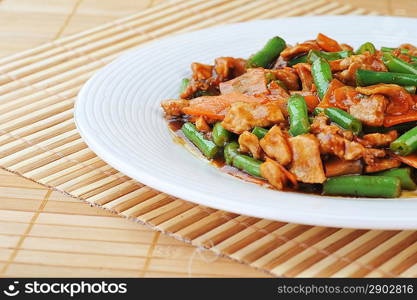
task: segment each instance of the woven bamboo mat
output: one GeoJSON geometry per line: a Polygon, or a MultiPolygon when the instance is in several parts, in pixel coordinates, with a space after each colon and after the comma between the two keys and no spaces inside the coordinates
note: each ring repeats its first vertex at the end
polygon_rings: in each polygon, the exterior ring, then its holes
{"type": "MultiPolygon", "coordinates": [[[[79,137],[72,119],[72,109],[78,90],[94,71],[111,61],[122,52],[152,39],[218,24],[257,19],[301,15],[334,14],[368,14],[365,10],[324,0],[314,2],[303,0],[255,1],[243,0],[185,1],[168,1],[147,11],[85,32],[60,39],[28,51],[0,59],[0,165],[6,169],[70,195],[145,224],[179,239],[279,276],[417,276],[417,233],[413,231],[376,231],[330,228],[282,223],[242,216],[189,203],[140,185],[108,166],[91,152],[79,137]]],[[[17,242],[18,248],[33,247],[37,250],[0,252],[0,266],[10,269],[10,257],[30,262],[31,252],[42,249],[36,234],[43,237],[46,245],[50,234],[59,236],[64,229],[68,238],[86,225],[94,225],[97,220],[66,218],[66,229],[49,226],[61,222],[46,212],[57,202],[73,201],[57,193],[40,190],[38,197],[43,201],[35,208],[31,199],[18,199],[19,203],[35,210],[34,214],[17,213],[3,217],[4,228],[21,229],[24,237],[29,229],[17,222],[9,226],[9,221],[25,219],[32,234],[24,239],[24,245],[20,245],[14,236],[2,240],[3,248],[17,242]]],[[[92,246],[88,242],[73,244],[63,238],[61,247],[46,254],[44,259],[59,262],[63,257],[58,250],[75,247],[73,258],[97,265],[98,260],[89,260],[88,255],[101,253],[111,247],[113,252],[105,265],[146,265],[147,261],[137,257],[152,252],[153,239],[145,246],[135,245],[130,249],[121,252],[113,242],[94,243],[94,250],[90,253],[85,249],[92,246]],[[131,262],[121,259],[126,257],[132,257],[131,262]]],[[[125,228],[119,228],[114,238],[120,235],[122,240],[125,228]]],[[[28,265],[15,265],[14,268],[25,269],[28,265]]],[[[150,276],[157,275],[157,262],[153,271],[150,276]]],[[[12,189],[7,194],[14,202],[12,189]]]]}

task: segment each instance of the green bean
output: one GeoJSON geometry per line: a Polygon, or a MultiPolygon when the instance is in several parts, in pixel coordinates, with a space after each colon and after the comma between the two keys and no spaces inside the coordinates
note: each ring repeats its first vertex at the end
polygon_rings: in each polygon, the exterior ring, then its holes
{"type": "Polygon", "coordinates": [[[413,180],[411,176],[411,169],[407,167],[405,168],[397,168],[375,173],[374,174],[378,176],[383,176],[396,177],[400,179],[402,189],[413,190],[415,190],[417,187],[416,183],[413,180]]]}
{"type": "Polygon", "coordinates": [[[417,75],[417,68],[414,66],[396,57],[389,53],[384,53],[383,56],[383,60],[389,71],[392,72],[402,73],[411,74],[417,75]]]}
{"type": "Polygon", "coordinates": [[[401,193],[401,180],[395,177],[381,176],[372,176],[350,175],[348,176],[343,176],[333,177],[327,180],[323,185],[323,193],[326,195],[344,195],[357,196],[390,198],[399,197],[401,193]]]}
{"type": "Polygon", "coordinates": [[[382,47],[381,46],[381,51],[390,53],[396,50],[400,49],[400,53],[409,57],[410,57],[412,63],[417,61],[417,56],[415,56],[408,54],[409,50],[409,49],[396,48],[382,47]]]}
{"type": "Polygon", "coordinates": [[[321,113],[324,113],[325,109],[325,108],[320,107],[316,107],[313,112],[313,114],[317,116],[318,115],[321,113]]]}
{"type": "Polygon", "coordinates": [[[402,133],[416,126],[417,126],[417,122],[415,121],[411,121],[413,122],[408,122],[399,124],[389,127],[383,127],[385,126],[380,127],[366,126],[363,128],[364,133],[384,133],[388,132],[392,130],[396,130],[397,132],[402,133]]]}
{"type": "Polygon", "coordinates": [[[184,93],[188,86],[190,82],[190,79],[187,78],[183,78],[181,81],[179,93],[180,93],[180,96],[183,92],[184,93]]]}
{"type": "Polygon", "coordinates": [[[417,127],[414,127],[408,131],[403,134],[398,138],[390,144],[390,148],[393,152],[402,156],[405,156],[410,154],[416,150],[417,150],[417,127]]]}
{"type": "Polygon", "coordinates": [[[328,88],[329,84],[332,79],[332,75],[330,66],[326,60],[322,58],[319,58],[313,62],[312,67],[312,74],[316,88],[318,92],[320,99],[324,99],[323,98],[328,88]]]}
{"type": "Polygon", "coordinates": [[[375,45],[370,42],[366,42],[360,46],[356,52],[356,54],[361,54],[365,52],[369,52],[371,54],[375,54],[376,50],[375,45]]]}
{"type": "Polygon", "coordinates": [[[292,136],[295,136],[303,134],[308,133],[310,129],[310,125],[308,117],[308,109],[304,97],[296,94],[291,96],[288,100],[288,110],[290,121],[290,129],[289,131],[292,136]]]}
{"type": "Polygon", "coordinates": [[[408,93],[412,94],[416,94],[416,91],[417,87],[415,86],[403,86],[403,87],[408,93]]]}
{"type": "Polygon", "coordinates": [[[260,67],[265,68],[275,60],[279,57],[280,53],[284,50],[286,46],[286,42],[280,37],[276,36],[269,40],[263,48],[259,51],[250,57],[247,62],[247,68],[253,68],[260,67]]]}
{"type": "Polygon", "coordinates": [[[211,159],[219,152],[219,148],[213,141],[205,139],[204,135],[196,129],[195,125],[189,122],[188,122],[183,125],[181,129],[183,133],[201,152],[207,157],[211,159]]]}
{"type": "Polygon", "coordinates": [[[314,50],[310,50],[308,55],[307,56],[307,60],[309,63],[313,63],[316,59],[320,58],[320,57],[330,61],[341,59],[351,56],[354,53],[351,51],[329,52],[314,50]]]}
{"type": "Polygon", "coordinates": [[[218,146],[220,147],[224,147],[226,143],[232,139],[233,135],[230,131],[226,130],[221,124],[221,122],[217,122],[214,126],[213,128],[212,135],[213,142],[218,146]]]}
{"type": "Polygon", "coordinates": [[[267,133],[268,131],[269,130],[261,127],[257,127],[257,126],[253,128],[252,133],[253,134],[257,136],[259,140],[260,139],[262,139],[267,133]]]}
{"type": "Polygon", "coordinates": [[[400,49],[402,55],[403,54],[407,53],[410,51],[407,49],[397,48],[385,47],[381,47],[381,52],[391,52],[395,50],[400,49]]]}
{"type": "Polygon", "coordinates": [[[345,129],[350,130],[356,135],[359,135],[362,131],[362,123],[351,115],[343,110],[342,109],[330,107],[331,108],[326,108],[324,111],[325,113],[330,119],[332,121],[340,126],[345,129]]]}
{"type": "Polygon", "coordinates": [[[293,66],[299,63],[307,63],[307,55],[303,55],[303,56],[298,57],[291,60],[287,63],[289,67],[290,66],[293,66]]]}
{"type": "Polygon", "coordinates": [[[239,145],[238,143],[234,141],[226,145],[224,149],[224,156],[226,164],[231,165],[233,164],[233,160],[235,156],[239,154],[239,145]]]}
{"type": "Polygon", "coordinates": [[[246,155],[243,155],[239,154],[233,157],[233,166],[241,170],[242,170],[251,175],[259,177],[262,177],[260,173],[260,166],[262,163],[262,161],[260,161],[246,155]]]}
{"type": "Polygon", "coordinates": [[[356,72],[356,79],[357,85],[361,86],[365,86],[377,84],[381,83],[394,84],[405,86],[417,86],[417,75],[400,73],[384,72],[377,72],[368,70],[364,70],[358,69],[356,72]]]}

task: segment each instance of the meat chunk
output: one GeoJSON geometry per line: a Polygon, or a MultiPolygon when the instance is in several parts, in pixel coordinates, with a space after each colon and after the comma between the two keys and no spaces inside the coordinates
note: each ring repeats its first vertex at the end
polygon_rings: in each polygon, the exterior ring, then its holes
{"type": "Polygon", "coordinates": [[[325,108],[330,107],[334,107],[339,108],[345,110],[354,103],[357,103],[363,96],[352,87],[344,85],[342,82],[337,79],[333,79],[330,83],[327,91],[324,97],[319,106],[325,108]]]}
{"type": "Polygon", "coordinates": [[[365,149],[360,143],[352,141],[345,140],[344,142],[345,146],[343,158],[346,160],[356,160],[360,159],[363,155],[365,149]]]}
{"type": "Polygon", "coordinates": [[[336,133],[329,130],[327,130],[323,132],[319,132],[316,136],[319,141],[320,145],[320,152],[323,154],[332,154],[337,156],[340,158],[344,158],[345,150],[345,139],[341,136],[336,133]]]}
{"type": "Polygon", "coordinates": [[[398,135],[397,131],[396,130],[392,130],[387,133],[377,133],[367,134],[362,137],[362,139],[361,143],[366,146],[375,147],[383,147],[387,146],[392,142],[397,139],[398,135]]]}
{"type": "Polygon", "coordinates": [[[161,106],[167,116],[179,116],[183,114],[183,108],[187,107],[189,105],[189,101],[188,100],[178,99],[169,99],[161,102],[161,106]]]}
{"type": "Polygon", "coordinates": [[[365,168],[365,172],[367,173],[371,173],[385,170],[398,167],[402,164],[401,163],[399,160],[392,158],[383,158],[381,159],[376,159],[374,163],[371,165],[367,165],[365,168]]]}
{"type": "Polygon", "coordinates": [[[412,96],[402,87],[398,85],[394,84],[378,84],[374,85],[365,87],[357,87],[356,90],[361,93],[367,95],[379,96],[383,95],[389,98],[389,104],[386,108],[386,112],[390,114],[399,114],[406,113],[414,104],[414,100],[412,96]]]}
{"type": "Polygon", "coordinates": [[[223,120],[227,112],[232,104],[237,102],[248,103],[260,103],[264,101],[264,99],[237,93],[224,95],[214,96],[204,96],[192,99],[188,101],[183,99],[189,104],[183,108],[183,113],[188,115],[197,116],[203,116],[210,119],[217,120],[223,120]]]}
{"type": "Polygon", "coordinates": [[[254,158],[259,160],[262,156],[262,149],[260,145],[258,137],[248,131],[244,131],[239,137],[238,142],[240,146],[240,151],[246,153],[251,153],[254,158]]]}
{"type": "Polygon", "coordinates": [[[266,84],[265,73],[263,69],[259,68],[254,68],[256,69],[251,69],[247,72],[240,76],[228,81],[220,83],[219,87],[221,94],[240,93],[248,95],[252,95],[268,93],[268,90],[266,84]]]}
{"type": "Polygon", "coordinates": [[[355,174],[361,174],[362,172],[362,162],[359,160],[350,161],[338,159],[339,158],[332,158],[324,163],[326,175],[327,177],[331,177],[344,175],[355,174]]]}
{"type": "Polygon", "coordinates": [[[332,52],[342,51],[342,49],[338,42],[325,35],[321,33],[319,33],[316,38],[317,43],[320,47],[322,49],[325,51],[332,52]]]}
{"type": "Polygon", "coordinates": [[[336,72],[335,77],[340,80],[347,84],[351,85],[355,85],[356,79],[356,70],[361,69],[377,71],[387,71],[385,66],[381,59],[377,55],[366,52],[359,55],[353,55],[343,59],[331,61],[330,64],[332,72],[336,72]]]}
{"type": "Polygon", "coordinates": [[[269,183],[279,190],[283,190],[288,180],[288,179],[281,165],[275,161],[267,157],[266,162],[265,162],[261,164],[260,169],[261,176],[268,180],[269,183]]]}
{"type": "Polygon", "coordinates": [[[211,130],[210,126],[209,126],[204,118],[205,117],[199,116],[201,117],[198,117],[195,123],[196,129],[199,131],[207,133],[208,132],[211,130]]]}
{"type": "Polygon", "coordinates": [[[340,45],[342,49],[342,51],[353,51],[354,49],[353,47],[347,44],[344,43],[340,44],[340,45]]]}
{"type": "Polygon", "coordinates": [[[363,158],[366,164],[369,165],[373,165],[375,162],[377,158],[382,158],[386,156],[386,151],[382,149],[365,148],[363,155],[363,158]]]}
{"type": "Polygon", "coordinates": [[[292,59],[303,54],[305,54],[311,50],[321,50],[316,41],[312,40],[303,43],[297,44],[293,46],[288,47],[281,52],[280,57],[287,61],[292,59]]]}
{"type": "Polygon", "coordinates": [[[359,102],[354,104],[349,107],[349,113],[356,118],[366,125],[371,126],[382,126],[384,119],[384,113],[387,106],[387,99],[382,95],[377,94],[369,97],[363,97],[359,102]]]}
{"type": "Polygon", "coordinates": [[[241,134],[245,131],[249,130],[256,126],[267,127],[284,121],[284,117],[280,109],[278,104],[273,101],[264,104],[258,103],[234,103],[228,111],[221,125],[228,130],[233,132],[237,134],[241,134]]]}
{"type": "Polygon", "coordinates": [[[313,78],[311,74],[311,65],[306,63],[299,63],[292,67],[297,71],[298,76],[300,79],[303,91],[310,91],[312,90],[313,82],[313,78]]]}
{"type": "Polygon", "coordinates": [[[193,64],[192,62],[191,68],[193,73],[192,78],[195,80],[205,80],[209,79],[212,75],[213,67],[212,65],[208,65],[194,62],[193,64]]]}
{"type": "Polygon", "coordinates": [[[270,157],[276,160],[281,164],[286,165],[290,163],[292,158],[291,151],[286,138],[283,133],[279,126],[275,125],[268,132],[265,137],[260,140],[260,144],[264,152],[270,157]]]}
{"type": "Polygon", "coordinates": [[[319,145],[319,141],[314,135],[310,134],[303,134],[289,139],[290,148],[291,148],[293,156],[292,162],[290,166],[290,171],[296,176],[297,180],[302,182],[309,183],[322,183],[327,179],[324,173],[322,161],[320,156],[319,145]]]}
{"type": "Polygon", "coordinates": [[[364,147],[360,144],[353,141],[353,135],[350,131],[344,130],[335,125],[328,125],[329,121],[328,117],[323,114],[319,114],[314,120],[311,126],[311,132],[315,134],[320,143],[320,152],[323,154],[329,154],[337,156],[341,159],[348,160],[356,160],[361,158],[363,153],[364,147]]]}
{"type": "Polygon", "coordinates": [[[243,74],[246,70],[245,65],[246,61],[244,59],[228,57],[220,57],[215,60],[215,66],[198,63],[192,63],[191,68],[193,73],[190,82],[187,87],[180,96],[183,99],[191,99],[203,95],[207,93],[211,95],[217,95],[219,92],[219,83],[225,81],[232,79],[243,74]]]}
{"type": "Polygon", "coordinates": [[[267,70],[270,72],[278,79],[282,81],[289,90],[299,90],[299,79],[297,73],[294,69],[287,67],[284,68],[275,70],[267,70]]]}
{"type": "Polygon", "coordinates": [[[285,89],[281,86],[275,81],[273,81],[269,83],[268,87],[269,91],[269,95],[266,95],[267,98],[273,100],[287,99],[291,96],[290,95],[286,89],[285,89]]]}
{"type": "Polygon", "coordinates": [[[226,57],[220,57],[215,59],[215,64],[214,68],[216,73],[216,81],[218,82],[222,82],[231,78],[234,78],[239,76],[245,73],[246,72],[245,63],[246,65],[246,60],[240,58],[226,57]]]}
{"type": "Polygon", "coordinates": [[[344,138],[338,134],[340,130],[337,126],[333,125],[329,125],[330,120],[325,114],[321,114],[316,117],[311,125],[311,132],[315,134],[320,144],[320,152],[323,154],[332,154],[337,156],[343,159],[344,153],[344,138]]]}

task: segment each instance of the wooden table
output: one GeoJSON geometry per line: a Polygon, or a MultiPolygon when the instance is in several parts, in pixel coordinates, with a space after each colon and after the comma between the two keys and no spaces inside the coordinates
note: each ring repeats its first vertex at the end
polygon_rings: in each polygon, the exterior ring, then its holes
{"type": "MultiPolygon", "coordinates": [[[[202,251],[169,237],[164,236],[141,225],[133,223],[100,209],[92,207],[13,174],[0,170],[0,277],[25,276],[29,277],[44,276],[78,276],[145,277],[166,276],[255,277],[268,275],[244,265],[202,251]]],[[[158,4],[165,0],[118,0],[116,6],[114,0],[48,0],[46,5],[43,0],[0,0],[0,57],[21,51],[72,33],[78,32],[136,12],[158,4]]],[[[388,14],[400,16],[417,16],[417,0],[339,0],[342,2],[388,14]]]]}

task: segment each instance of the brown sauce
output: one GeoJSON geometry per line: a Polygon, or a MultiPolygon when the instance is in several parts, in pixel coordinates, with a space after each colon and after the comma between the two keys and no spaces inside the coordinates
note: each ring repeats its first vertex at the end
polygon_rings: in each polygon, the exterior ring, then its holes
{"type": "MultiPolygon", "coordinates": [[[[208,162],[223,172],[230,175],[245,181],[260,185],[267,188],[274,189],[274,187],[265,180],[257,177],[255,177],[225,163],[223,156],[218,156],[208,162]]],[[[194,154],[198,153],[200,157],[202,156],[198,148],[187,139],[182,133],[181,128],[184,123],[188,121],[187,119],[179,118],[175,118],[173,119],[167,119],[168,126],[173,133],[174,134],[173,139],[176,143],[184,146],[190,150],[194,154]]],[[[302,193],[313,194],[321,195],[321,185],[309,184],[304,184],[300,184],[301,189],[296,189],[289,187],[284,190],[289,191],[294,191],[302,193]]]]}
{"type": "MultiPolygon", "coordinates": [[[[245,181],[260,185],[267,188],[273,189],[275,188],[265,180],[260,178],[255,177],[240,170],[232,166],[226,164],[222,156],[219,156],[209,161],[209,163],[216,167],[221,171],[235,177],[245,181]]],[[[181,128],[184,123],[188,121],[187,119],[179,118],[173,119],[167,119],[168,126],[174,135],[173,140],[177,143],[182,145],[191,150],[192,153],[199,153],[201,158],[200,150],[186,138],[182,133],[181,128]]],[[[321,195],[322,193],[322,186],[319,184],[311,184],[299,183],[299,188],[295,189],[290,187],[286,187],[285,191],[300,192],[298,193],[321,195]]],[[[400,198],[417,198],[417,191],[409,191],[403,190],[400,198]]]]}

